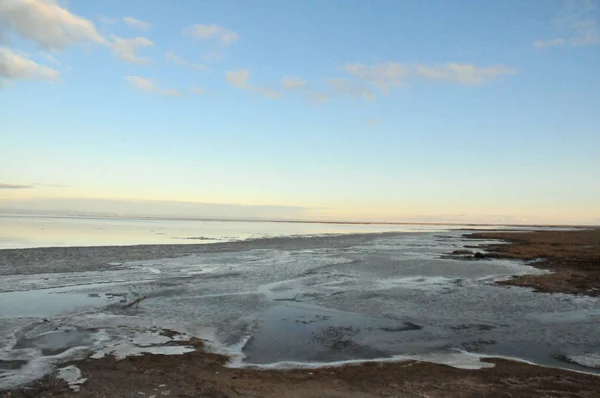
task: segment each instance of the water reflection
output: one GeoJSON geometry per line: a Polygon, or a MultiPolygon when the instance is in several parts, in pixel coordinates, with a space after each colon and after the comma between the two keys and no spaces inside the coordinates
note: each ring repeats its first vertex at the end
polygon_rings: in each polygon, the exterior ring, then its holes
{"type": "Polygon", "coordinates": [[[389,225],[333,224],[275,222],[233,221],[168,220],[142,219],[43,217],[33,216],[8,216],[0,215],[0,249],[15,248],[66,246],[97,246],[147,244],[193,244],[276,236],[326,234],[335,233],[361,233],[395,231],[426,231],[447,230],[449,226],[425,225],[389,225]]]}

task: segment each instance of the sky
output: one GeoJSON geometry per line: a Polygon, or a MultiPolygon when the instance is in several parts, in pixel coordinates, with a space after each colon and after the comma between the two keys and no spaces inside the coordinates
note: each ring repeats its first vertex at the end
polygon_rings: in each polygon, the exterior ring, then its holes
{"type": "Polygon", "coordinates": [[[140,0],[0,0],[0,211],[53,212],[196,217],[242,217],[315,220],[577,224],[600,224],[600,0],[457,1],[435,0],[178,1],[140,0]]]}

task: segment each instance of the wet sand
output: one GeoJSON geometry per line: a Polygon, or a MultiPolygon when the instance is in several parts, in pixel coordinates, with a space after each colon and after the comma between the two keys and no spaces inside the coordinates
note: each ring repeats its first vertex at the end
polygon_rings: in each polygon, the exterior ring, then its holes
{"type": "Polygon", "coordinates": [[[467,238],[478,239],[497,239],[505,241],[510,244],[493,244],[483,245],[482,248],[489,252],[488,256],[526,260],[530,266],[551,271],[551,273],[543,275],[527,275],[519,276],[509,280],[496,282],[500,285],[510,285],[534,288],[537,292],[579,294],[593,296],[600,296],[600,229],[565,231],[502,232],[483,232],[466,235],[467,238]]]}

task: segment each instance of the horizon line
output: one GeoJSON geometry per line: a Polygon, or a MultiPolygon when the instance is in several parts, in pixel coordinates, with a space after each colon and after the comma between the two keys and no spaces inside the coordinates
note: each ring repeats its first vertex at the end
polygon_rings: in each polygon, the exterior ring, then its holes
{"type": "Polygon", "coordinates": [[[144,220],[183,221],[227,222],[247,222],[280,223],[319,224],[360,225],[429,225],[452,226],[480,226],[484,227],[488,226],[521,227],[563,227],[586,228],[600,228],[600,224],[543,224],[539,223],[533,224],[503,223],[450,222],[439,222],[427,221],[422,222],[412,221],[359,221],[337,220],[312,220],[292,219],[250,218],[221,218],[199,217],[179,217],[157,216],[129,216],[110,214],[111,215],[89,214],[72,214],[68,215],[54,214],[31,214],[11,213],[13,214],[0,213],[0,217],[10,217],[14,218],[19,217],[59,218],[100,219],[144,220]]]}

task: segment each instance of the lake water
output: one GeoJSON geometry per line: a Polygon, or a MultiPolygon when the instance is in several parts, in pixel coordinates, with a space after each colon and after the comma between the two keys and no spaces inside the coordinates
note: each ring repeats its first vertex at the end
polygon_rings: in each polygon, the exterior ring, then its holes
{"type": "MultiPolygon", "coordinates": [[[[153,244],[187,244],[210,243],[245,239],[281,236],[356,233],[419,231],[438,231],[450,228],[443,225],[387,225],[298,223],[239,221],[214,221],[107,218],[17,216],[13,215],[0,215],[0,249],[15,248],[70,246],[97,246],[153,244]]],[[[454,226],[451,228],[463,228],[466,226],[454,226]]]]}
{"type": "Polygon", "coordinates": [[[369,360],[419,359],[465,367],[487,366],[478,360],[485,355],[512,357],[541,364],[593,372],[600,372],[599,299],[560,294],[539,294],[526,288],[493,286],[494,281],[516,275],[545,272],[516,261],[500,260],[472,260],[447,256],[448,252],[478,243],[463,237],[464,231],[438,226],[386,226],[127,220],[100,220],[3,218],[3,225],[19,226],[11,230],[2,229],[5,247],[96,245],[88,248],[41,248],[21,250],[0,250],[0,338],[0,389],[24,383],[54,369],[61,362],[83,356],[112,354],[119,357],[147,352],[182,354],[189,348],[161,345],[165,338],[154,333],[162,327],[206,339],[212,349],[232,355],[232,366],[295,367],[369,360]],[[159,243],[164,245],[143,247],[129,246],[99,247],[108,244],[126,245],[135,243],[159,243]],[[141,297],[147,297],[139,306],[125,309],[123,305],[141,297]],[[165,245],[192,241],[200,245],[165,245]],[[204,236],[211,240],[178,239],[204,236]]]}

